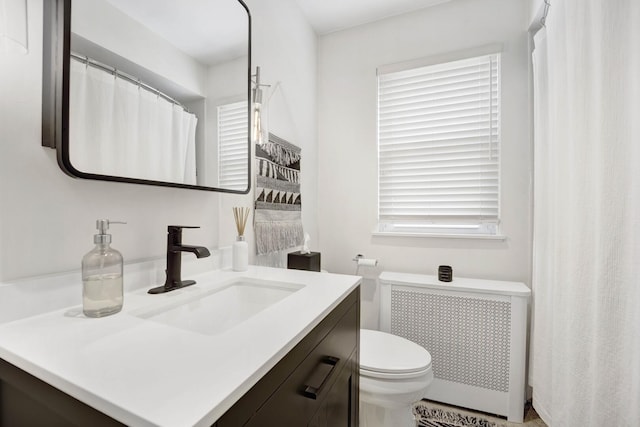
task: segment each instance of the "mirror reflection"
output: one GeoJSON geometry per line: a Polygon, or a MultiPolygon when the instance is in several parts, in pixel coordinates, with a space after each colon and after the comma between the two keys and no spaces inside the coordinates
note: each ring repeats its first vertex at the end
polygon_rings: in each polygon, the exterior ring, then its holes
{"type": "Polygon", "coordinates": [[[248,13],[243,4],[237,0],[73,0],[71,18],[71,49],[69,95],[69,161],[80,173],[188,185],[242,192],[248,189],[249,139],[249,24],[248,13]]]}

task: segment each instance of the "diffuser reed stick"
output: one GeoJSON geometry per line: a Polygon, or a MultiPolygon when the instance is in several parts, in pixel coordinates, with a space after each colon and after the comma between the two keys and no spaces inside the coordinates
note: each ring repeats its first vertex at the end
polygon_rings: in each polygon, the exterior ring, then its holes
{"type": "Polygon", "coordinates": [[[233,212],[238,234],[238,236],[243,236],[246,226],[250,211],[250,208],[246,207],[233,207],[233,212]]]}

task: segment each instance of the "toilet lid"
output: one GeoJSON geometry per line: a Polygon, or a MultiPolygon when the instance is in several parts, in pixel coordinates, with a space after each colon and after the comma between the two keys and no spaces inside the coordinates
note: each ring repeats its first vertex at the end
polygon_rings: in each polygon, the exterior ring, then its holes
{"type": "Polygon", "coordinates": [[[398,374],[420,373],[429,369],[431,365],[431,354],[421,346],[407,339],[388,333],[372,330],[362,329],[360,335],[360,369],[375,373],[398,374]]]}

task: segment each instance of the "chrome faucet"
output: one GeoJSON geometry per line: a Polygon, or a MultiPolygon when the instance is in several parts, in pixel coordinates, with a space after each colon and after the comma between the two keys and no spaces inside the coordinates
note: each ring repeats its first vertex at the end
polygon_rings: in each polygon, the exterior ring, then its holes
{"type": "Polygon", "coordinates": [[[195,284],[195,280],[181,280],[181,252],[191,252],[195,254],[197,258],[209,257],[210,253],[206,247],[200,246],[182,245],[182,228],[201,228],[196,226],[180,226],[168,225],[167,246],[167,257],[166,280],[164,285],[150,289],[147,293],[154,294],[163,293],[195,284]]]}

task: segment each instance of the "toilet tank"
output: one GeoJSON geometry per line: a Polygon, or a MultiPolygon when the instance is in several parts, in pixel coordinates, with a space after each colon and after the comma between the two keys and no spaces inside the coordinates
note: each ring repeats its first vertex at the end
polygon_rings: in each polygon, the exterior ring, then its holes
{"type": "Polygon", "coordinates": [[[439,282],[436,276],[390,272],[383,272],[380,276],[380,330],[404,337],[425,347],[431,354],[435,379],[424,397],[431,400],[505,416],[512,422],[522,422],[524,413],[525,389],[526,320],[530,290],[524,283],[464,278],[454,278],[452,282],[439,282]]]}

